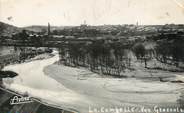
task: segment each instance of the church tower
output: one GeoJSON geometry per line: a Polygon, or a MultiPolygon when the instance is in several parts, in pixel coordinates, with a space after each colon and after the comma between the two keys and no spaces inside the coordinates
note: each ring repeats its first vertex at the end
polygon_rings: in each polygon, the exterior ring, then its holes
{"type": "Polygon", "coordinates": [[[50,23],[48,23],[48,37],[50,34],[50,23]]]}

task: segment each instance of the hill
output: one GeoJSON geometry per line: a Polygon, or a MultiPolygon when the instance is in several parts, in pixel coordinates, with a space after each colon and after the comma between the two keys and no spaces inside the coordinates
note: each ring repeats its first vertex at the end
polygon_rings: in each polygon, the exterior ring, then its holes
{"type": "Polygon", "coordinates": [[[22,29],[15,26],[11,25],[1,22],[0,23],[0,36],[11,36],[12,34],[20,32],[22,29]]]}

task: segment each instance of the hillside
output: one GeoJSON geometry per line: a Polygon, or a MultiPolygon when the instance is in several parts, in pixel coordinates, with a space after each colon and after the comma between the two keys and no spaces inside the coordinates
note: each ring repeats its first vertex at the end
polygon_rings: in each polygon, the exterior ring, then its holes
{"type": "Polygon", "coordinates": [[[0,36],[11,36],[11,34],[20,32],[22,29],[15,26],[11,25],[1,22],[0,23],[0,36]]]}

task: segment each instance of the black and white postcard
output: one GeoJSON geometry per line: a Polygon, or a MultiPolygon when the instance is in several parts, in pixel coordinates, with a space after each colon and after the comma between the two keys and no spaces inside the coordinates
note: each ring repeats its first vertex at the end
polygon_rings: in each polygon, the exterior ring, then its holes
{"type": "Polygon", "coordinates": [[[0,113],[184,113],[184,0],[0,0],[0,113]]]}

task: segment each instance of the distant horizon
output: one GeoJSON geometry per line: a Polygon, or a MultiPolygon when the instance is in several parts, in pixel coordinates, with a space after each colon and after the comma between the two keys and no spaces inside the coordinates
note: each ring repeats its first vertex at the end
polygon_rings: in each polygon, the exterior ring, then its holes
{"type": "MultiPolygon", "coordinates": [[[[45,25],[41,25],[37,24],[39,25],[34,25],[22,26],[18,26],[11,24],[1,21],[0,22],[13,26],[20,28],[32,27],[33,26],[47,27],[48,26],[48,22],[46,26],[46,23],[45,25]]],[[[85,24],[88,26],[108,26],[113,25],[111,26],[116,26],[121,25],[119,26],[128,25],[135,25],[136,27],[136,24],[107,24],[99,25],[95,25],[85,24]]],[[[168,25],[173,25],[171,24],[176,25],[184,25],[184,24],[180,23],[182,24],[178,23],[180,24],[170,23],[168,24],[154,24],[140,25],[137,26],[158,26],[160,25],[161,26],[168,25]]],[[[83,24],[77,25],[54,25],[50,24],[51,27],[75,27],[80,26],[83,24]]]]}

